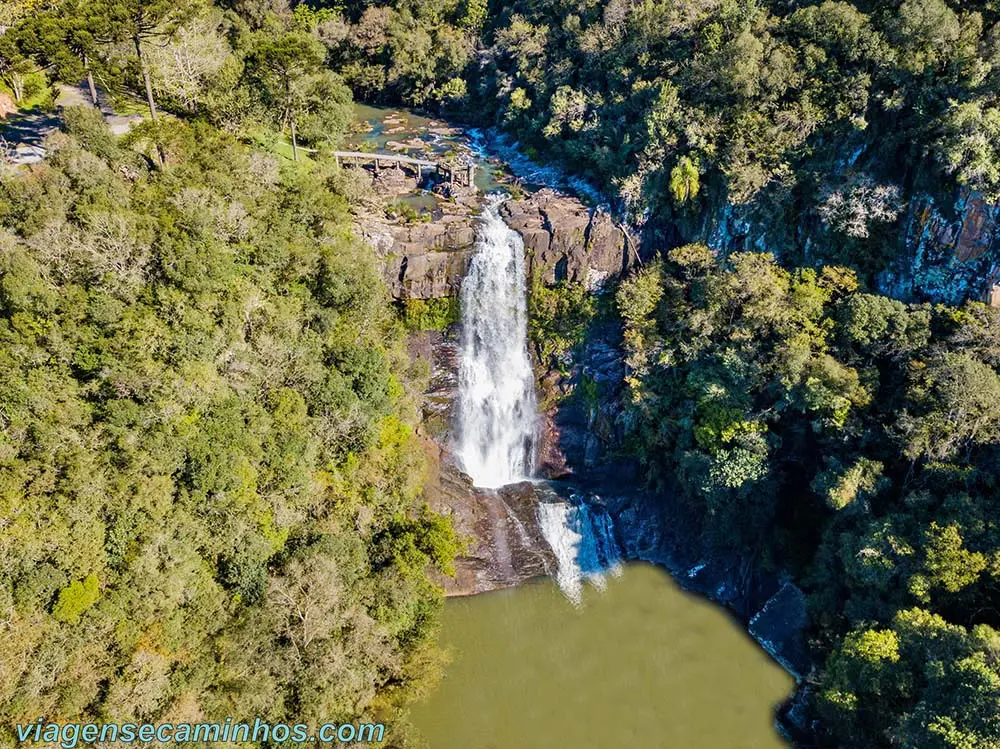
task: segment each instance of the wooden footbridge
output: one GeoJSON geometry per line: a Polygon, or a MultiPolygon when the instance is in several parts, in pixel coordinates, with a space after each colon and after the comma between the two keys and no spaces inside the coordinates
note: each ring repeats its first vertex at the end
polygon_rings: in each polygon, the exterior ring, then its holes
{"type": "Polygon", "coordinates": [[[334,155],[338,165],[373,166],[374,173],[378,176],[381,168],[392,168],[413,171],[419,180],[426,170],[431,170],[443,181],[453,184],[457,183],[471,188],[474,184],[476,166],[473,162],[465,165],[450,164],[446,162],[421,159],[393,154],[372,152],[336,151],[334,155]]]}

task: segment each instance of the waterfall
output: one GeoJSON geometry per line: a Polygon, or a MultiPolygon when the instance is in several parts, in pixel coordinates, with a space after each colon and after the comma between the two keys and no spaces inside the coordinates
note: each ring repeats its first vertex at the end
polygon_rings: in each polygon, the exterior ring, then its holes
{"type": "Polygon", "coordinates": [[[613,534],[613,526],[610,516],[603,509],[591,507],[578,496],[574,494],[572,504],[551,493],[538,507],[540,528],[556,559],[556,581],[567,598],[578,606],[582,601],[583,582],[587,581],[599,588],[604,588],[604,573],[620,574],[621,554],[613,534]]]}
{"type": "Polygon", "coordinates": [[[533,372],[527,349],[527,310],[524,247],[521,237],[507,226],[499,214],[499,202],[493,199],[484,209],[479,222],[476,250],[461,289],[462,329],[460,343],[459,392],[456,454],[464,470],[480,488],[496,488],[532,477],[535,465],[535,447],[538,421],[533,372]]]}
{"type": "MultiPolygon", "coordinates": [[[[462,318],[455,453],[464,470],[479,488],[493,489],[530,478],[534,472],[538,421],[533,371],[527,349],[527,310],[524,245],[520,236],[506,225],[499,213],[499,200],[490,200],[479,219],[476,249],[461,289],[460,301],[462,318]]],[[[556,560],[555,578],[567,598],[579,605],[585,580],[601,587],[605,571],[618,569],[621,558],[608,513],[574,493],[567,501],[544,481],[534,487],[539,498],[538,515],[540,529],[556,560]]],[[[525,534],[515,514],[511,515],[520,533],[525,534]]]]}

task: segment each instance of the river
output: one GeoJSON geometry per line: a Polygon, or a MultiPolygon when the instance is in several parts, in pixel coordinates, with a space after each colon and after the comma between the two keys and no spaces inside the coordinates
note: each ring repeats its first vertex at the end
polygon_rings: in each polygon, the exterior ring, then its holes
{"type": "MultiPolygon", "coordinates": [[[[552,576],[511,590],[447,601],[441,638],[453,656],[441,684],[428,701],[412,710],[412,722],[433,749],[766,749],[786,746],[775,729],[775,708],[791,694],[794,681],[720,607],[682,591],[664,570],[645,564],[623,564],[612,517],[582,489],[572,504],[543,481],[535,486],[538,525],[556,563],[552,576]]],[[[446,447],[479,488],[489,491],[533,476],[539,425],[533,373],[527,348],[524,243],[501,219],[494,196],[485,203],[478,225],[476,251],[462,286],[458,376],[459,390],[454,442],[446,447]]],[[[502,186],[506,178],[497,160],[482,161],[485,138],[410,114],[363,108],[354,147],[477,158],[483,191],[502,186]]],[[[552,173],[531,164],[507,146],[504,160],[519,159],[514,168],[523,185],[552,181],[552,173]]]]}

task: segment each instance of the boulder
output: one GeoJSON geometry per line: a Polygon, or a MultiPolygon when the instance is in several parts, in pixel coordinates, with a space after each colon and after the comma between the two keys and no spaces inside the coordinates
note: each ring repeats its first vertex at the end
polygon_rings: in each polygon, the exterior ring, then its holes
{"type": "Polygon", "coordinates": [[[749,621],[749,632],[785,669],[800,681],[808,671],[810,661],[804,635],[808,622],[808,614],[805,594],[791,582],[786,582],[765,604],[761,610],[749,621]]]}

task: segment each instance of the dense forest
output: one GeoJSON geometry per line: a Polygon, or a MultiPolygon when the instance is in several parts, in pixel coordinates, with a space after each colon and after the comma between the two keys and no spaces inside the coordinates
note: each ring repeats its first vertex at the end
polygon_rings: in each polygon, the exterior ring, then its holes
{"type": "MultiPolygon", "coordinates": [[[[806,200],[812,190],[842,186],[824,184],[832,165],[863,145],[870,174],[859,168],[857,179],[908,187],[916,180],[939,181],[944,175],[995,196],[1000,185],[997,144],[998,9],[994,3],[978,2],[950,6],[943,0],[808,3],[725,0],[718,2],[612,2],[526,2],[507,5],[492,23],[488,70],[477,82],[497,103],[497,117],[518,127],[539,148],[548,148],[614,192],[634,210],[679,211],[695,201],[704,185],[724,188],[729,201],[741,204],[763,196],[778,201],[786,190],[806,200]]],[[[836,224],[838,210],[827,204],[823,212],[836,224]]],[[[887,219],[877,211],[869,219],[887,219]]]]}
{"type": "Polygon", "coordinates": [[[432,564],[446,571],[458,547],[450,526],[420,506],[422,455],[413,435],[418,374],[412,373],[370,249],[352,239],[347,221],[355,185],[323,156],[349,126],[351,99],[414,106],[515,133],[532,157],[555,161],[598,186],[635,225],[653,227],[661,257],[621,283],[611,305],[572,286],[532,289],[533,345],[543,358],[565,359],[595,314],[614,317],[623,331],[629,372],[620,427],[623,453],[640,461],[652,486],[679,493],[700,523],[705,545],[790,574],[809,596],[816,671],[808,680],[819,745],[857,749],[998,749],[1000,731],[1000,312],[974,301],[957,308],[872,294],[874,276],[898,249],[899,217],[917,191],[950,201],[960,189],[1000,198],[1000,9],[996,2],[687,0],[400,0],[390,3],[260,0],[25,0],[0,3],[0,82],[21,104],[44,100],[53,81],[86,81],[119,103],[142,100],[148,122],[116,139],[90,109],[70,109],[44,163],[0,180],[0,550],[0,729],[38,716],[173,719],[245,714],[316,721],[393,716],[435,673],[434,624],[441,597],[426,575],[432,564]],[[671,240],[702,215],[728,206],[749,207],[773,226],[780,245],[718,257],[703,246],[671,240]]]}
{"type": "Polygon", "coordinates": [[[667,258],[626,281],[617,292],[628,350],[630,453],[641,456],[655,482],[682,489],[711,546],[790,569],[809,595],[816,651],[831,654],[815,686],[815,708],[823,719],[821,732],[837,746],[864,747],[1000,747],[1000,502],[996,480],[1000,465],[1000,312],[977,302],[960,309],[906,304],[860,291],[855,273],[843,267],[785,270],[770,255],[739,253],[720,264],[704,246],[691,245],[672,250],[667,258]]]}
{"type": "MultiPolygon", "coordinates": [[[[283,62],[324,60],[312,38],[280,26],[252,37],[246,50],[219,42],[226,55],[245,55],[230,88],[167,86],[151,47],[154,105],[168,112],[116,139],[95,109],[66,109],[63,131],[49,138],[46,161],[0,179],[0,625],[0,745],[13,746],[13,724],[37,719],[198,721],[250,716],[309,725],[369,718],[399,728],[389,745],[403,744],[399,710],[434,678],[439,660],[434,635],[442,593],[428,578],[428,568],[449,569],[458,546],[449,522],[423,509],[420,494],[425,458],[413,432],[419,381],[402,346],[404,332],[386,296],[373,250],[352,237],[344,175],[321,160],[293,162],[255,144],[258,133],[228,134],[209,118],[184,113],[255,110],[275,112],[274,126],[295,115],[307,142],[343,131],[350,95],[332,73],[313,67],[280,73],[283,62]],[[295,100],[276,105],[261,80],[296,75],[295,100]]],[[[24,60],[55,60],[67,76],[85,75],[84,57],[99,80],[117,70],[131,86],[138,59],[107,57],[69,2],[14,29],[4,40],[23,40],[24,60]]],[[[144,13],[161,12],[155,23],[169,23],[176,4],[114,3],[123,25],[100,28],[114,39],[140,32],[144,13]]],[[[177,29],[179,45],[205,21],[196,16],[177,29]]]]}

